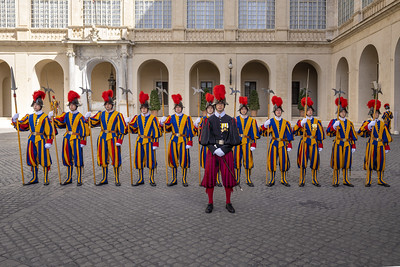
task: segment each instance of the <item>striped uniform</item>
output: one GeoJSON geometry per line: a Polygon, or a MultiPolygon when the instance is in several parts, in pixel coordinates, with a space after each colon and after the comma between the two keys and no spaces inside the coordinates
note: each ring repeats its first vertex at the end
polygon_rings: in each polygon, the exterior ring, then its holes
{"type": "Polygon", "coordinates": [[[368,120],[364,121],[358,132],[359,135],[365,138],[369,138],[366,144],[366,149],[364,161],[364,170],[367,170],[366,185],[371,184],[371,174],[372,170],[376,170],[378,175],[378,184],[386,184],[383,180],[383,175],[385,168],[385,162],[386,164],[385,155],[386,155],[385,150],[390,150],[389,143],[393,140],[384,122],[380,120],[378,120],[373,128],[369,132],[368,125],[371,121],[371,119],[368,120]],[[369,155],[371,148],[372,154],[371,158],[369,155]],[[371,132],[373,132],[372,138],[370,138],[371,132]],[[367,159],[369,159],[369,164],[367,164],[367,159]]]}
{"type": "Polygon", "coordinates": [[[325,138],[325,134],[320,120],[313,117],[307,120],[307,122],[304,126],[306,130],[306,135],[303,139],[303,128],[301,125],[301,120],[298,121],[293,130],[293,133],[298,136],[302,136],[301,140],[299,143],[297,158],[297,164],[301,171],[299,181],[300,186],[305,184],[305,178],[307,163],[310,159],[310,167],[312,170],[312,183],[318,186],[317,173],[318,169],[319,171],[320,160],[318,148],[323,148],[323,141],[325,138]]]}
{"type": "Polygon", "coordinates": [[[148,167],[150,170],[150,182],[154,182],[154,169],[157,167],[156,154],[155,150],[153,150],[153,146],[158,147],[158,141],[161,134],[157,118],[150,114],[146,116],[142,115],[135,116],[129,124],[130,131],[135,134],[138,134],[136,141],[134,163],[135,168],[139,170],[139,178],[138,183],[143,183],[143,171],[144,167],[148,167]]]}
{"type": "Polygon", "coordinates": [[[268,128],[265,128],[263,124],[260,129],[262,136],[266,136],[270,135],[271,139],[268,151],[268,159],[267,166],[270,173],[271,171],[271,179],[270,184],[274,184],[275,180],[275,175],[277,168],[277,162],[279,162],[279,168],[281,172],[281,183],[287,183],[286,177],[286,173],[290,168],[290,162],[288,153],[287,148],[292,148],[291,141],[293,141],[293,136],[291,127],[290,123],[282,118],[279,122],[276,118],[271,118],[268,128]]]}
{"type": "MultiPolygon", "coordinates": [[[[44,183],[48,183],[48,172],[52,163],[50,154],[49,150],[45,148],[45,144],[48,143],[52,144],[52,140],[53,130],[49,119],[47,115],[42,112],[38,112],[39,114],[34,113],[25,115],[19,122],[19,131],[31,131],[30,135],[28,136],[27,151],[27,162],[28,166],[31,166],[33,176],[29,183],[38,182],[38,166],[41,165],[44,170],[44,183]]],[[[17,123],[13,123],[14,127],[16,127],[17,123]]]]}
{"type": "Polygon", "coordinates": [[[183,174],[182,183],[186,183],[187,168],[190,168],[190,156],[189,149],[186,149],[186,145],[192,145],[192,138],[194,137],[195,133],[191,117],[187,115],[183,114],[179,116],[175,114],[167,117],[165,122],[165,126],[166,132],[172,132],[171,138],[168,147],[168,162],[169,166],[173,169],[173,179],[172,183],[176,183],[177,179],[177,167],[181,166],[183,170],[183,174]]]}
{"type": "Polygon", "coordinates": [[[88,126],[83,116],[80,112],[77,111],[73,112],[62,113],[61,115],[54,118],[54,122],[56,127],[62,129],[67,129],[63,137],[63,151],[62,155],[63,165],[68,167],[68,175],[67,180],[63,183],[69,183],[72,178],[73,164],[77,170],[77,182],[81,184],[81,177],[82,167],[84,166],[83,157],[83,150],[80,145],[86,145],[86,138],[88,131],[88,126]]]}
{"type": "Polygon", "coordinates": [[[391,120],[393,119],[393,115],[391,111],[389,110],[388,110],[383,113],[382,118],[384,121],[386,126],[390,133],[391,127],[391,120]]]}
{"type": "Polygon", "coordinates": [[[355,141],[358,139],[353,123],[347,119],[341,120],[340,118],[340,126],[338,126],[336,130],[332,127],[338,119],[332,119],[329,124],[326,131],[328,136],[336,138],[333,141],[331,158],[330,165],[333,170],[333,185],[339,185],[339,170],[342,169],[343,171],[343,184],[350,184],[348,177],[348,171],[351,170],[352,164],[352,148],[355,149],[356,147],[355,141]]]}
{"type": "Polygon", "coordinates": [[[236,122],[241,142],[241,145],[233,147],[234,163],[236,175],[237,182],[240,183],[240,177],[242,161],[246,172],[246,183],[252,183],[250,179],[251,170],[254,166],[252,150],[251,152],[250,147],[256,147],[256,139],[260,139],[260,135],[256,120],[248,116],[244,119],[240,115],[236,117],[236,122]]]}
{"type": "Polygon", "coordinates": [[[121,148],[115,144],[122,144],[123,137],[127,132],[127,128],[122,114],[117,111],[113,111],[109,112],[105,111],[99,111],[95,116],[91,118],[91,123],[92,127],[101,126],[101,131],[97,141],[97,162],[99,166],[102,166],[103,170],[103,180],[99,183],[107,183],[107,178],[109,159],[111,157],[112,164],[114,167],[114,172],[116,179],[116,183],[120,182],[119,181],[119,168],[121,164],[121,148]]]}

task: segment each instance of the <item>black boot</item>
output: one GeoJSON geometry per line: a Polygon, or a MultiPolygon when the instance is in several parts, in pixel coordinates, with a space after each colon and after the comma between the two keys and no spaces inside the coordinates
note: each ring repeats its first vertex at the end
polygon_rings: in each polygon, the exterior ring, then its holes
{"type": "Polygon", "coordinates": [[[205,213],[211,213],[213,209],[213,204],[211,203],[212,204],[208,204],[206,208],[205,213]]]}
{"type": "Polygon", "coordinates": [[[234,213],[235,213],[235,209],[233,207],[231,203],[227,203],[229,204],[226,204],[226,209],[229,211],[227,212],[234,213]]]}

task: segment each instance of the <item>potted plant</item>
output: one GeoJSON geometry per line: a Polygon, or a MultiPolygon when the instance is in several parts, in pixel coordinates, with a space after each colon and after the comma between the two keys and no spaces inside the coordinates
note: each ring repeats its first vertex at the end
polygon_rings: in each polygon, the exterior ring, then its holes
{"type": "Polygon", "coordinates": [[[150,98],[150,107],[151,113],[153,116],[157,116],[158,114],[158,112],[161,108],[159,95],[157,89],[155,89],[151,91],[150,98]]]}
{"type": "Polygon", "coordinates": [[[304,117],[304,108],[301,103],[302,98],[306,97],[305,96],[305,87],[304,89],[300,89],[299,93],[298,104],[298,110],[300,111],[299,114],[300,112],[300,117],[304,117]]]}
{"type": "Polygon", "coordinates": [[[206,100],[205,95],[208,93],[210,93],[210,90],[207,88],[203,89],[204,93],[202,93],[201,98],[200,109],[202,112],[203,116],[206,116],[206,100]]]}
{"type": "Polygon", "coordinates": [[[259,98],[257,90],[252,90],[250,91],[249,102],[249,108],[251,111],[251,115],[252,117],[256,117],[257,115],[257,111],[260,109],[259,98]]]}

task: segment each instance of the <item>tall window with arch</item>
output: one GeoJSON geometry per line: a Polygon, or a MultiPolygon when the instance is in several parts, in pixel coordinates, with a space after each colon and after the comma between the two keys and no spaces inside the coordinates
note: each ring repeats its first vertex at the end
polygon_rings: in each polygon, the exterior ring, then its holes
{"type": "Polygon", "coordinates": [[[135,0],[135,28],[158,29],[166,29],[171,28],[171,19],[172,21],[171,12],[171,0],[135,0]]]}
{"type": "Polygon", "coordinates": [[[187,28],[194,29],[223,29],[223,0],[187,0],[187,28]]]}
{"type": "Polygon", "coordinates": [[[239,0],[239,29],[275,29],[275,0],[239,0]]]}
{"type": "Polygon", "coordinates": [[[31,28],[64,28],[68,27],[68,12],[69,0],[31,0],[31,28]]]}
{"type": "Polygon", "coordinates": [[[290,29],[306,29],[319,30],[326,29],[326,0],[290,0],[290,29]]]}
{"type": "Polygon", "coordinates": [[[89,25],[100,25],[116,27],[121,26],[121,15],[122,9],[121,4],[122,6],[121,0],[83,0],[83,7],[84,25],[88,26],[89,25]]]}

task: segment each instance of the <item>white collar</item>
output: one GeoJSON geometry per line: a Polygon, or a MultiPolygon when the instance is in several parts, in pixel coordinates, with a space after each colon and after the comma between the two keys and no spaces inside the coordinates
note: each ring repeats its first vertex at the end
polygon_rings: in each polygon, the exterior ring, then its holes
{"type": "Polygon", "coordinates": [[[216,110],[215,115],[216,117],[221,118],[225,115],[225,111],[222,111],[222,113],[218,113],[216,110]]]}
{"type": "Polygon", "coordinates": [[[245,115],[240,114],[240,117],[244,119],[248,118],[248,115],[247,114],[245,115]]]}
{"type": "Polygon", "coordinates": [[[212,114],[213,116],[213,113],[209,114],[208,112],[206,115],[207,118],[211,116],[212,114]]]}
{"type": "Polygon", "coordinates": [[[279,121],[283,118],[275,116],[275,118],[278,122],[279,121]]]}
{"type": "Polygon", "coordinates": [[[143,114],[145,113],[141,113],[142,116],[147,117],[151,114],[148,112],[147,113],[143,114]]]}
{"type": "Polygon", "coordinates": [[[73,111],[70,111],[71,113],[75,115],[76,114],[80,112],[77,110],[73,111]]]}
{"type": "Polygon", "coordinates": [[[339,116],[339,119],[344,122],[345,120],[346,122],[346,118],[343,118],[339,116]]]}
{"type": "Polygon", "coordinates": [[[43,111],[41,110],[37,112],[33,112],[37,115],[39,115],[43,114],[43,111]]]}
{"type": "Polygon", "coordinates": [[[183,113],[175,113],[176,115],[180,117],[181,115],[182,117],[183,113]]]}
{"type": "Polygon", "coordinates": [[[312,120],[313,118],[313,116],[309,116],[311,117],[307,116],[305,117],[309,120],[312,120]]]}
{"type": "Polygon", "coordinates": [[[115,110],[111,109],[113,110],[109,111],[106,110],[106,112],[111,113],[115,110]]]}

